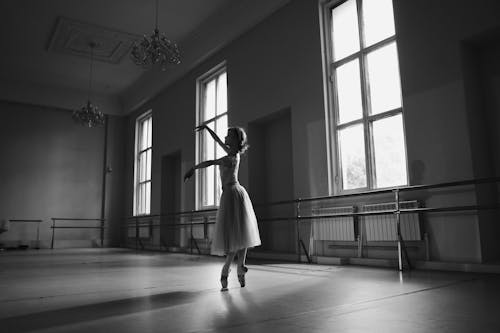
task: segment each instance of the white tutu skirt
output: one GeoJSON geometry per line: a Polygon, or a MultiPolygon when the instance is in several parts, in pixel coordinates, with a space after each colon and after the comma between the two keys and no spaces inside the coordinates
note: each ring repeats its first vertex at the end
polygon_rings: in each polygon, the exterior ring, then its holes
{"type": "Polygon", "coordinates": [[[261,245],[261,241],[258,228],[257,221],[251,201],[245,189],[237,183],[224,186],[220,201],[220,205],[217,214],[214,234],[211,249],[212,254],[220,255],[224,255],[230,252],[234,252],[240,249],[258,246],[261,245]]]}

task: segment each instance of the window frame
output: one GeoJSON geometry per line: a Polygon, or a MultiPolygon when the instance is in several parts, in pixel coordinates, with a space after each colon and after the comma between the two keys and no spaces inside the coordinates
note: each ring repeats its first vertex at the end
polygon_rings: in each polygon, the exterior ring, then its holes
{"type": "MultiPolygon", "coordinates": [[[[226,83],[228,75],[226,61],[223,61],[196,79],[196,126],[204,125],[214,123],[218,120],[224,117],[229,121],[229,100],[228,85],[226,85],[226,112],[219,114],[215,113],[215,117],[201,121],[204,110],[205,87],[207,83],[215,79],[225,72],[226,74],[226,83]]],[[[195,202],[195,210],[217,208],[219,204],[220,190],[217,185],[220,180],[218,180],[218,171],[214,170],[214,205],[203,205],[204,196],[202,183],[203,179],[203,172],[197,172],[195,182],[196,199],[195,202]]],[[[196,132],[195,164],[197,164],[203,161],[202,157],[203,137],[201,132],[196,132]]],[[[217,100],[217,84],[216,87],[216,95],[215,100],[217,100]]],[[[217,148],[215,148],[215,154],[217,154],[217,148]]],[[[218,145],[217,144],[214,140],[214,145],[218,145]]],[[[221,139],[224,140],[223,136],[221,139]]]]}
{"type": "Polygon", "coordinates": [[[143,216],[151,214],[151,203],[152,181],[153,140],[152,136],[153,134],[153,124],[152,111],[151,109],[139,115],[136,119],[135,126],[135,138],[134,161],[134,193],[133,216],[143,216]],[[140,181],[140,176],[139,171],[141,154],[147,153],[147,151],[151,151],[151,162],[149,166],[149,179],[143,180],[145,181],[140,181]],[[147,119],[151,119],[151,132],[148,134],[151,135],[151,146],[148,146],[145,150],[140,148],[142,133],[142,125],[147,119]],[[145,211],[141,212],[140,211],[141,206],[139,202],[140,198],[139,191],[140,186],[148,183],[150,184],[149,189],[149,207],[146,207],[145,211]]]}
{"type": "MultiPolygon", "coordinates": [[[[406,134],[404,116],[403,98],[401,96],[401,106],[396,108],[375,114],[370,114],[371,104],[366,59],[367,55],[376,50],[394,43],[397,49],[397,31],[391,36],[365,47],[363,15],[362,10],[362,0],[356,0],[359,41],[359,50],[338,60],[334,60],[333,53],[332,26],[333,22],[332,15],[332,10],[349,0],[320,0],[319,5],[321,41],[321,48],[323,60],[323,82],[327,143],[328,175],[328,186],[330,195],[337,195],[361,192],[374,189],[382,189],[387,187],[375,187],[376,181],[374,145],[373,131],[372,126],[375,121],[395,116],[400,114],[402,118],[403,143],[405,158],[406,183],[401,185],[409,184],[408,162],[406,142],[406,134]],[[341,129],[347,128],[357,124],[362,124],[364,136],[366,186],[353,189],[344,189],[338,134],[341,129]],[[355,59],[359,61],[362,108],[362,118],[340,124],[336,124],[339,117],[338,99],[336,85],[336,73],[335,69],[355,59]]],[[[398,53],[398,69],[399,67],[399,51],[398,53]]],[[[401,83],[401,74],[399,78],[401,83]]]]}

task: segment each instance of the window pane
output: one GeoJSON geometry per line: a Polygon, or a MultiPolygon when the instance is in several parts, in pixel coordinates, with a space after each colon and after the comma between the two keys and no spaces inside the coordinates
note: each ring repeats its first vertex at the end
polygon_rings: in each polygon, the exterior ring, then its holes
{"type": "Polygon", "coordinates": [[[205,168],[201,169],[200,170],[200,187],[201,193],[200,197],[201,199],[201,203],[200,201],[201,206],[206,206],[207,204],[206,196],[207,180],[207,169],[205,168]]]}
{"type": "Polygon", "coordinates": [[[141,154],[141,180],[139,181],[145,181],[147,176],[147,153],[145,152],[141,154]]]}
{"type": "Polygon", "coordinates": [[[222,188],[220,176],[220,172],[219,167],[214,168],[216,172],[215,176],[216,182],[216,189],[215,198],[216,202],[214,203],[217,205],[219,205],[220,201],[221,200],[219,200],[222,193],[222,188]]]}
{"type": "Polygon", "coordinates": [[[146,177],[146,162],[145,153],[141,153],[139,156],[139,180],[137,181],[141,182],[145,181],[146,177]]]}
{"type": "Polygon", "coordinates": [[[147,126],[146,121],[142,121],[140,125],[140,143],[139,150],[144,150],[147,146],[147,141],[148,143],[147,136],[147,126]]]}
{"type": "Polygon", "coordinates": [[[207,206],[211,206],[215,204],[214,201],[214,185],[215,177],[214,179],[215,172],[214,167],[213,165],[205,169],[206,170],[205,185],[205,205],[207,206]]]}
{"type": "Polygon", "coordinates": [[[336,7],[332,11],[332,28],[333,50],[334,60],[338,60],[358,51],[359,51],[359,37],[356,0],[350,0],[336,7]]]}
{"type": "Polygon", "coordinates": [[[145,184],[145,213],[148,214],[150,213],[151,201],[151,182],[149,182],[145,184]]]}
{"type": "Polygon", "coordinates": [[[146,123],[144,120],[142,121],[141,122],[140,130],[141,136],[139,150],[142,150],[146,148],[147,140],[146,133],[147,135],[146,127],[146,123]]]}
{"type": "Polygon", "coordinates": [[[336,71],[338,106],[339,116],[339,123],[343,123],[361,118],[362,116],[362,104],[360,80],[359,63],[358,58],[337,68],[336,71]]]}
{"type": "Polygon", "coordinates": [[[225,72],[218,77],[217,82],[217,115],[221,114],[227,111],[227,76],[225,72]]]}
{"type": "Polygon", "coordinates": [[[149,117],[147,123],[148,121],[148,134],[147,147],[152,147],[152,117],[149,117]]]}
{"type": "Polygon", "coordinates": [[[146,151],[146,171],[145,180],[151,180],[151,168],[152,150],[150,149],[146,151]]]}
{"type": "Polygon", "coordinates": [[[140,185],[137,185],[136,188],[136,201],[135,205],[136,209],[135,213],[138,214],[142,213],[141,212],[140,201],[140,196],[141,192],[140,189],[140,185]]]}
{"type": "MultiPolygon", "coordinates": [[[[224,139],[227,134],[227,115],[226,115],[216,120],[216,132],[219,137],[224,143],[224,139]]],[[[223,148],[218,144],[216,144],[216,158],[219,158],[225,156],[226,154],[223,148]]]]}
{"type": "Polygon", "coordinates": [[[142,184],[142,213],[145,214],[146,212],[146,184],[142,184]]]}
{"type": "Polygon", "coordinates": [[[139,194],[140,192],[139,201],[139,213],[142,214],[144,213],[145,201],[145,193],[144,189],[145,185],[144,184],[140,184],[139,187],[139,194]]]}
{"type": "MultiPolygon", "coordinates": [[[[202,160],[211,160],[215,159],[215,142],[211,136],[208,131],[204,130],[202,134],[203,146],[203,156],[202,160]]],[[[214,130],[214,122],[210,123],[206,125],[213,130],[214,130]]]]}
{"type": "Polygon", "coordinates": [[[205,102],[203,110],[204,110],[204,114],[202,116],[202,121],[208,120],[214,117],[215,115],[215,100],[216,96],[215,87],[216,89],[215,83],[215,79],[208,82],[205,87],[205,102]]]}
{"type": "Polygon", "coordinates": [[[404,141],[404,136],[402,118],[402,114],[373,122],[373,131],[375,158],[376,182],[376,187],[385,187],[403,185],[407,184],[406,163],[406,155],[404,141]]]}
{"type": "Polygon", "coordinates": [[[365,151],[363,126],[361,124],[348,127],[339,131],[339,145],[341,160],[342,177],[343,189],[352,189],[366,187],[366,174],[365,151]]]}
{"type": "Polygon", "coordinates": [[[141,128],[142,132],[141,150],[145,149],[147,148],[148,138],[148,128],[147,119],[145,120],[143,120],[141,128]]]}
{"type": "Polygon", "coordinates": [[[398,61],[396,43],[391,43],[372,52],[367,55],[367,65],[371,107],[371,113],[375,114],[401,107],[401,93],[398,61]]]}
{"type": "Polygon", "coordinates": [[[363,7],[364,33],[366,46],[369,46],[377,42],[394,35],[395,34],[395,30],[393,13],[392,0],[363,0],[363,7]]]}

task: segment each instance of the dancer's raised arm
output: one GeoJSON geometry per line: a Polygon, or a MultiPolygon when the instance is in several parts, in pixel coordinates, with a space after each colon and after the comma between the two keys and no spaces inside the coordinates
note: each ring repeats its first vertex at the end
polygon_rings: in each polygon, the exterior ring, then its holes
{"type": "Polygon", "coordinates": [[[226,153],[230,152],[229,151],[229,146],[224,143],[217,135],[213,130],[206,125],[200,125],[195,128],[196,131],[203,131],[201,130],[206,129],[217,143],[223,148],[226,153]]]}

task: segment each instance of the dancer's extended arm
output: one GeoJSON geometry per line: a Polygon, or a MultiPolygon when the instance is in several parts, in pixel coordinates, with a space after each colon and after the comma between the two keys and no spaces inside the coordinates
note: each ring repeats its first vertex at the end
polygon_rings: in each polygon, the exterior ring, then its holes
{"type": "Polygon", "coordinates": [[[200,163],[194,166],[187,171],[184,176],[184,181],[188,180],[193,175],[195,170],[198,169],[200,169],[208,167],[212,165],[218,165],[222,164],[223,158],[219,158],[221,159],[213,160],[208,160],[200,163]]]}

